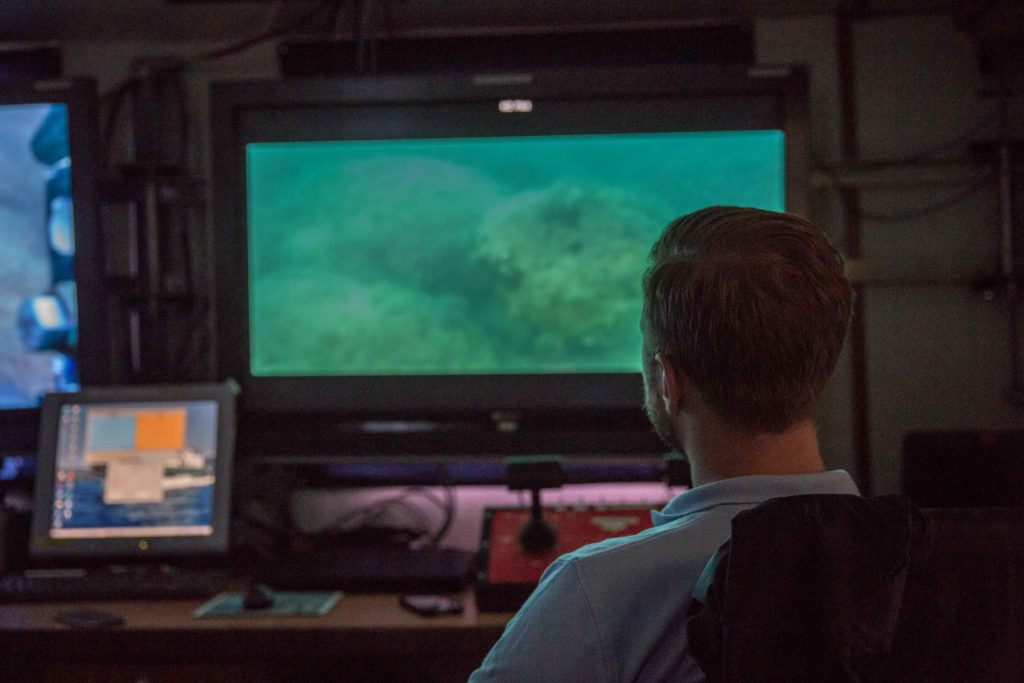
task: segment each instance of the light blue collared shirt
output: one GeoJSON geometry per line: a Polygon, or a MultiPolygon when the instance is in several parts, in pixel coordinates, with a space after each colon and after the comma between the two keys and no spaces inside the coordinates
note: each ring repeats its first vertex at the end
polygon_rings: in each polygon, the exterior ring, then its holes
{"type": "Polygon", "coordinates": [[[691,489],[673,498],[661,511],[652,512],[654,527],[632,536],[605,540],[562,556],[548,567],[535,591],[511,621],[471,681],[687,681],[704,679],[702,673],[689,655],[684,625],[694,586],[708,561],[730,534],[733,516],[772,498],[808,494],[859,494],[855,484],[847,472],[839,470],[821,473],[777,476],[748,476],[717,481],[691,489]]]}

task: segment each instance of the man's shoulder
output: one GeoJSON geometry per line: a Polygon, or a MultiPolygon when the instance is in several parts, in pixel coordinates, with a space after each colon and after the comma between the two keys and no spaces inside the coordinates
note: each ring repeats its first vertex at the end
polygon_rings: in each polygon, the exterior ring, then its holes
{"type": "Polygon", "coordinates": [[[560,557],[556,563],[563,566],[574,566],[580,574],[592,574],[607,571],[628,573],[648,564],[677,563],[681,558],[704,554],[709,547],[713,553],[723,539],[723,532],[727,537],[730,515],[718,515],[708,511],[660,524],[631,535],[610,538],[583,546],[560,557]]]}

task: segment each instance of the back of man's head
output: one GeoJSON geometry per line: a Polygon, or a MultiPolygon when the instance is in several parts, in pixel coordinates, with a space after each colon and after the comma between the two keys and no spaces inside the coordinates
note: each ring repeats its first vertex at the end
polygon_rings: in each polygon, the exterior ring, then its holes
{"type": "Polygon", "coordinates": [[[815,226],[796,216],[752,208],[711,207],[681,217],[670,224],[650,251],[650,265],[643,279],[644,301],[642,324],[645,340],[645,363],[658,353],[687,375],[719,417],[731,426],[748,431],[779,433],[800,420],[812,417],[822,390],[837,362],[851,314],[853,291],[845,275],[841,256],[815,226]]]}

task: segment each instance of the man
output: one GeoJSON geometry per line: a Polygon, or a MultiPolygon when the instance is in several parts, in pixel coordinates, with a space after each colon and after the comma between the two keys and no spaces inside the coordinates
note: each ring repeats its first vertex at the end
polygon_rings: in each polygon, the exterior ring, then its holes
{"type": "Polygon", "coordinates": [[[693,588],[707,561],[729,536],[732,517],[771,498],[804,494],[857,494],[856,485],[845,471],[824,471],[813,420],[819,397],[840,353],[851,312],[853,294],[838,253],[816,227],[796,216],[749,208],[710,207],[672,221],[651,250],[649,267],[643,279],[643,370],[648,414],[657,433],[670,447],[687,457],[694,486],[653,514],[655,527],[639,534],[590,545],[555,560],[471,681],[651,681],[700,679],[700,670],[688,655],[685,622],[693,588]]]}

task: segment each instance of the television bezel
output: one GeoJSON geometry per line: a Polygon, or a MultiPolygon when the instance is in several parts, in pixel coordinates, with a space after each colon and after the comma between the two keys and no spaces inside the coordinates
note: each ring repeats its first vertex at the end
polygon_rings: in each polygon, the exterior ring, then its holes
{"type": "MultiPolygon", "coordinates": [[[[96,81],[90,78],[40,80],[24,79],[0,80],[0,105],[62,104],[67,107],[72,205],[74,218],[75,244],[74,262],[78,319],[78,369],[80,387],[101,386],[111,382],[110,341],[106,323],[103,281],[103,256],[100,243],[99,200],[100,176],[99,103],[96,81]]],[[[0,455],[35,455],[38,443],[40,407],[0,409],[0,455]]]]}
{"type": "MultiPolygon", "coordinates": [[[[771,98],[774,120],[767,127],[785,131],[785,209],[806,215],[809,168],[808,78],[805,68],[797,66],[681,66],[554,70],[498,74],[460,73],[317,78],[212,83],[210,87],[212,146],[213,213],[215,229],[216,345],[218,377],[236,379],[242,387],[242,413],[265,415],[282,427],[291,415],[323,414],[344,433],[348,444],[339,448],[357,450],[385,448],[374,435],[377,431],[438,432],[437,424],[462,426],[478,419],[490,425],[497,438],[469,442],[488,451],[501,439],[505,416],[529,422],[531,415],[558,438],[528,439],[530,449],[541,450],[565,437],[564,430],[552,428],[551,422],[565,421],[602,432],[628,424],[640,448],[649,450],[654,442],[642,411],[643,389],[639,373],[281,377],[254,377],[249,373],[246,218],[245,141],[242,129],[248,116],[259,111],[306,111],[310,108],[336,108],[339,112],[356,107],[476,104],[504,100],[553,100],[578,102],[581,110],[600,99],[647,98],[771,98]]],[[[726,130],[709,118],[706,126],[687,125],[678,130],[726,130]]],[[[448,447],[452,439],[440,438],[440,450],[448,447]]],[[[424,137],[407,130],[403,137],[424,137]]],[[[517,431],[522,422],[515,422],[509,431],[517,431]]],[[[460,137],[454,128],[449,137],[460,137]]]]}

